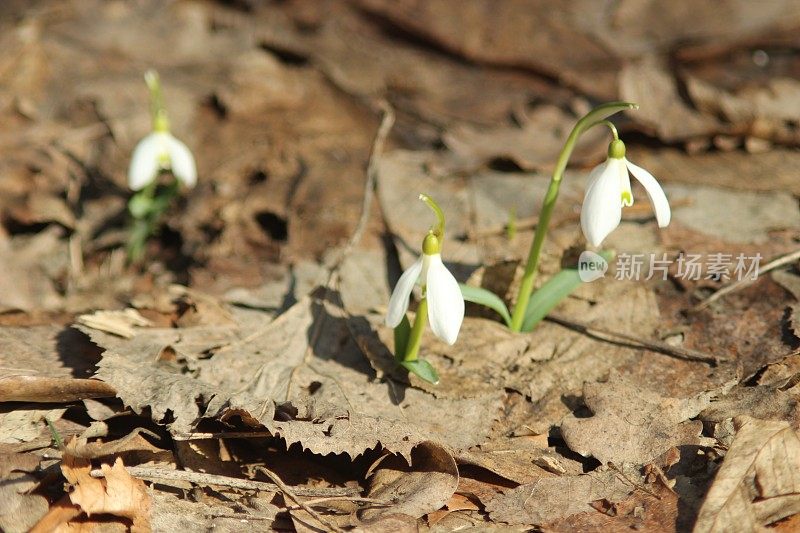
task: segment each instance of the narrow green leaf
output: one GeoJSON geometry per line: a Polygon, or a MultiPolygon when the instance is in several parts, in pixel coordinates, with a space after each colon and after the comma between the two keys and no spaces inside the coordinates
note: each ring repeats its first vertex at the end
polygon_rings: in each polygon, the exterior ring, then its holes
{"type": "MultiPolygon", "coordinates": [[[[568,268],[560,271],[533,293],[527,307],[521,331],[530,332],[553,308],[583,283],[579,276],[578,269],[568,268]]],[[[610,261],[614,252],[604,251],[599,253],[606,261],[610,261]]]]}
{"type": "Polygon", "coordinates": [[[416,375],[422,379],[430,383],[435,385],[439,383],[439,378],[438,374],[432,365],[424,359],[419,359],[412,361],[404,361],[399,363],[410,372],[416,375]]]}
{"type": "Polygon", "coordinates": [[[459,284],[463,298],[469,302],[476,303],[491,308],[501,315],[506,324],[510,327],[511,321],[511,316],[507,307],[500,297],[488,290],[483,288],[470,286],[463,284],[459,284]]]}
{"type": "Polygon", "coordinates": [[[407,349],[408,341],[411,329],[411,325],[407,317],[405,315],[399,325],[394,328],[394,337],[395,357],[397,361],[402,361],[407,349]]]}
{"type": "Polygon", "coordinates": [[[582,282],[578,274],[577,269],[564,269],[559,272],[542,285],[531,297],[529,301],[522,327],[522,331],[529,332],[562,300],[578,287],[582,282]]]}

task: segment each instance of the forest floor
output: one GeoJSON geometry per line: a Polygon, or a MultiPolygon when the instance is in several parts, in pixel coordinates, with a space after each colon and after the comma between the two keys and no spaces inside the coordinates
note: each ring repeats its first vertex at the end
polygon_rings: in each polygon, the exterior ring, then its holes
{"type": "MultiPolygon", "coordinates": [[[[10,0],[0,8],[0,387],[0,530],[121,531],[419,531],[754,531],[763,526],[789,532],[800,528],[800,325],[800,150],[800,6],[794,1],[669,2],[373,0],[230,1],[10,0]],[[672,206],[673,223],[659,230],[643,188],[605,244],[618,254],[605,278],[583,284],[530,333],[512,333],[491,313],[470,305],[457,342],[452,347],[425,333],[422,352],[442,377],[435,387],[399,370],[393,360],[392,331],[383,324],[390,289],[415,258],[432,217],[416,196],[424,191],[438,201],[449,218],[442,256],[459,281],[490,288],[511,300],[557,155],[576,119],[600,102],[635,101],[641,107],[614,118],[631,159],[661,180],[672,206]],[[173,133],[194,151],[199,184],[181,194],[139,264],[127,265],[127,170],[134,145],[151,130],[143,72],[152,67],[160,72],[173,133]]],[[[605,158],[610,135],[599,127],[583,137],[566,173],[538,276],[544,282],[586,248],[578,221],[588,171],[605,158]]]]}

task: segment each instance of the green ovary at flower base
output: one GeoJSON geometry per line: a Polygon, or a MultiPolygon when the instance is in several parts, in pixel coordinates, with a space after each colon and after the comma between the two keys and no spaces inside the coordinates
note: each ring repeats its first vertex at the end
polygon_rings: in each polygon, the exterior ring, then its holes
{"type": "Polygon", "coordinates": [[[197,173],[195,159],[188,147],[170,133],[169,123],[163,102],[159,76],[155,71],[150,70],[144,74],[150,93],[150,102],[153,128],[152,132],[141,140],[134,149],[128,171],[128,186],[137,193],[129,200],[128,208],[133,220],[128,243],[128,257],[130,261],[138,261],[142,257],[147,239],[156,231],[160,218],[169,206],[173,197],[177,194],[179,183],[192,188],[197,182],[197,173]],[[168,185],[162,188],[158,187],[157,177],[161,171],[170,171],[175,179],[168,185]]]}
{"type": "Polygon", "coordinates": [[[435,335],[449,344],[455,344],[464,316],[464,301],[457,281],[441,261],[441,250],[445,226],[444,214],[436,203],[429,197],[421,194],[420,198],[436,213],[438,224],[430,229],[422,244],[422,253],[417,261],[402,274],[391,296],[385,322],[387,326],[395,328],[396,346],[396,358],[401,365],[422,378],[435,383],[439,381],[433,366],[418,358],[425,322],[429,323],[435,335]],[[409,332],[406,315],[412,290],[418,283],[422,288],[422,298],[418,306],[414,323],[409,332]]]}

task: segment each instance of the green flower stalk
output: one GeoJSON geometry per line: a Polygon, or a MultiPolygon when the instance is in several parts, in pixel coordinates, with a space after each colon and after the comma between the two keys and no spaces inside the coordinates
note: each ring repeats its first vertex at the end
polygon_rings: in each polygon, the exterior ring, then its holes
{"type": "MultiPolygon", "coordinates": [[[[539,264],[541,252],[552,215],[558,196],[562,179],[570,157],[578,140],[583,133],[592,127],[599,124],[610,125],[605,119],[614,114],[623,110],[639,108],[636,104],[624,102],[612,102],[597,107],[584,116],[576,123],[559,155],[555,169],[545,196],[531,247],[529,252],[515,305],[511,314],[510,329],[517,332],[521,331],[532,293],[539,264]]],[[[616,134],[616,129],[611,130],[616,134]]]]}

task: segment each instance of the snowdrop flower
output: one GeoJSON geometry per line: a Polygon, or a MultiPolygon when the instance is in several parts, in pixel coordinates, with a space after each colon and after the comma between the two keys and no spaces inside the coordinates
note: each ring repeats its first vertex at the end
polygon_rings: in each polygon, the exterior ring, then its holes
{"type": "Polygon", "coordinates": [[[436,336],[451,345],[455,343],[464,317],[465,304],[458,282],[445,266],[441,258],[441,240],[443,231],[430,230],[423,242],[423,252],[417,261],[402,274],[391,296],[385,321],[386,325],[393,328],[399,325],[408,309],[410,296],[414,286],[418,283],[423,287],[423,299],[427,300],[428,318],[432,330],[436,336]]]}
{"type": "Polygon", "coordinates": [[[145,76],[145,80],[150,88],[153,111],[153,131],[139,142],[135,148],[131,160],[128,173],[128,183],[130,188],[135,191],[139,191],[154,181],[160,171],[169,170],[181,182],[188,187],[192,187],[196,184],[197,178],[195,159],[187,146],[170,133],[168,120],[161,101],[160,85],[157,74],[153,71],[148,71],[145,76]]]}
{"type": "Polygon", "coordinates": [[[643,185],[653,206],[658,226],[662,228],[669,224],[671,216],[670,207],[663,190],[653,175],[644,169],[632,163],[625,158],[625,145],[621,140],[615,139],[609,145],[607,160],[596,167],[591,172],[581,212],[581,224],[583,232],[589,243],[596,247],[620,224],[622,208],[633,204],[629,172],[643,185]]]}
{"type": "Polygon", "coordinates": [[[128,174],[128,183],[130,188],[135,191],[141,190],[153,181],[161,170],[170,170],[176,178],[188,187],[192,187],[196,184],[197,176],[195,161],[191,152],[185,144],[166,131],[154,131],[139,142],[133,153],[128,174]]]}

